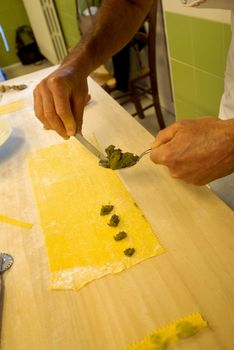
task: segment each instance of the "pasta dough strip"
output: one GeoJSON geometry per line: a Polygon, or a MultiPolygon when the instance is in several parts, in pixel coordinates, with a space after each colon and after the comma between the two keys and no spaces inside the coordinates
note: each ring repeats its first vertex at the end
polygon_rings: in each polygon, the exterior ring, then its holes
{"type": "Polygon", "coordinates": [[[131,345],[125,350],[146,350],[150,349],[159,350],[166,350],[172,344],[176,343],[181,340],[189,337],[194,335],[202,329],[207,327],[207,323],[202,317],[200,313],[194,313],[184,317],[170,324],[163,327],[157,329],[150,334],[145,337],[142,341],[136,344],[131,345]]]}
{"type": "Polygon", "coordinates": [[[25,221],[20,221],[14,218],[13,218],[3,215],[0,214],[0,221],[6,223],[18,226],[23,228],[30,229],[31,229],[33,225],[31,223],[23,222],[25,221]]]}

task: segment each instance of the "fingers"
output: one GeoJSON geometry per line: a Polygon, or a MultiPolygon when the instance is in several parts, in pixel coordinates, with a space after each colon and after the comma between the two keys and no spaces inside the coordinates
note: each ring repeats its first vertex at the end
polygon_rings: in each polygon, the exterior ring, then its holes
{"type": "Polygon", "coordinates": [[[34,95],[34,108],[35,114],[37,117],[41,122],[44,126],[45,129],[49,129],[51,128],[48,121],[46,119],[43,112],[43,108],[42,99],[40,93],[35,89],[33,93],[34,95]]]}
{"type": "Polygon", "coordinates": [[[154,163],[166,166],[168,169],[172,177],[181,179],[188,183],[193,183],[193,173],[187,165],[186,163],[184,167],[184,165],[182,161],[181,163],[177,158],[176,154],[178,154],[173,151],[173,144],[172,146],[170,142],[153,149],[151,153],[151,158],[154,163]]]}
{"type": "Polygon", "coordinates": [[[159,133],[157,137],[151,152],[151,158],[154,163],[160,164],[166,166],[173,177],[180,179],[188,183],[199,185],[203,185],[213,180],[226,174],[226,146],[222,148],[225,143],[223,141],[224,130],[220,123],[225,123],[216,118],[207,116],[194,120],[189,120],[177,123],[159,133]]]}
{"type": "Polygon", "coordinates": [[[50,91],[47,87],[44,87],[43,93],[44,92],[42,100],[43,109],[43,113],[46,120],[52,129],[56,131],[59,135],[65,138],[67,138],[67,133],[64,125],[59,115],[57,114],[54,101],[54,97],[50,91]]]}
{"type": "Polygon", "coordinates": [[[38,118],[43,124],[46,129],[53,129],[61,136],[65,138],[75,134],[76,129],[76,125],[71,109],[70,104],[69,91],[69,87],[64,85],[64,84],[61,80],[54,77],[49,77],[41,81],[42,82],[34,89],[34,107],[35,113],[38,118]]]}
{"type": "Polygon", "coordinates": [[[179,122],[177,122],[166,128],[160,131],[157,135],[155,140],[152,144],[151,146],[152,150],[150,155],[151,159],[154,163],[164,165],[168,167],[174,162],[172,157],[173,153],[170,148],[170,143],[181,128],[183,123],[179,122]]]}
{"type": "Polygon", "coordinates": [[[152,144],[151,147],[152,149],[157,147],[170,141],[182,127],[182,123],[181,122],[177,122],[162,130],[157,134],[155,140],[152,144]]]}
{"type": "Polygon", "coordinates": [[[85,83],[82,88],[82,93],[77,93],[77,91],[74,91],[71,98],[71,107],[74,117],[76,125],[76,133],[79,132],[81,132],[83,120],[83,113],[85,105],[87,104],[91,97],[88,93],[88,88],[86,80],[85,83]]]}
{"type": "Polygon", "coordinates": [[[88,93],[86,99],[86,104],[90,101],[91,97],[90,93],[89,95],[88,93]]]}
{"type": "Polygon", "coordinates": [[[58,127],[62,124],[65,129],[66,135],[70,136],[74,135],[76,131],[76,125],[74,117],[71,109],[70,100],[70,93],[69,89],[65,86],[64,85],[60,78],[56,77],[54,77],[48,81],[48,86],[52,96],[54,107],[54,112],[55,112],[53,116],[51,114],[51,118],[55,120],[56,126],[58,127]],[[58,123],[57,116],[62,123],[58,123]]]}
{"type": "Polygon", "coordinates": [[[67,138],[67,136],[66,131],[62,122],[58,115],[57,115],[54,104],[53,97],[50,91],[47,87],[43,82],[43,89],[41,89],[41,83],[34,91],[34,110],[37,117],[42,123],[43,124],[45,129],[54,129],[61,136],[65,138],[67,138]]]}
{"type": "Polygon", "coordinates": [[[83,117],[83,112],[85,104],[89,101],[90,97],[88,93],[87,81],[86,78],[75,79],[74,72],[66,69],[65,70],[59,69],[50,76],[41,81],[41,83],[34,89],[34,107],[35,113],[38,118],[43,124],[45,128],[53,129],[60,135],[65,138],[69,138],[69,136],[75,135],[76,132],[81,130],[83,117]]]}
{"type": "Polygon", "coordinates": [[[151,159],[154,163],[163,165],[168,166],[171,164],[172,160],[172,155],[170,151],[170,147],[168,147],[168,144],[163,145],[156,147],[152,148],[151,154],[150,155],[151,159]]]}
{"type": "Polygon", "coordinates": [[[79,132],[81,132],[83,120],[83,114],[85,103],[87,103],[87,97],[86,95],[86,100],[80,96],[73,96],[71,103],[72,103],[72,109],[76,124],[76,133],[79,132]]]}

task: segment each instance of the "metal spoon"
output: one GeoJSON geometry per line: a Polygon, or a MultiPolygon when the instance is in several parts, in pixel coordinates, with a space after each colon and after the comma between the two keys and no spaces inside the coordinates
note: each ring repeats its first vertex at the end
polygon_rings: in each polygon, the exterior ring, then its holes
{"type": "Polygon", "coordinates": [[[151,152],[152,149],[150,149],[152,148],[148,149],[143,152],[139,155],[139,158],[137,162],[139,162],[140,159],[145,155],[151,152]]]}
{"type": "MultiPolygon", "coordinates": [[[[152,149],[150,149],[152,148],[148,149],[143,152],[139,155],[137,160],[134,161],[136,162],[128,166],[126,166],[119,168],[113,169],[116,170],[121,170],[129,168],[133,166],[138,163],[143,156],[151,152],[152,149]]],[[[104,166],[103,164],[107,161],[108,163],[108,158],[106,161],[100,160],[99,163],[100,166],[104,166]]],[[[109,168],[108,165],[107,168],[109,168]]]]}
{"type": "Polygon", "coordinates": [[[4,293],[4,286],[3,273],[10,268],[13,264],[14,260],[12,256],[6,253],[0,253],[0,340],[1,338],[2,320],[3,309],[4,293]]]}
{"type": "Polygon", "coordinates": [[[137,164],[143,156],[151,152],[152,149],[150,149],[152,148],[148,149],[142,152],[138,157],[139,157],[135,163],[135,164],[130,165],[126,167],[124,167],[120,169],[117,170],[122,170],[127,169],[137,164]]]}

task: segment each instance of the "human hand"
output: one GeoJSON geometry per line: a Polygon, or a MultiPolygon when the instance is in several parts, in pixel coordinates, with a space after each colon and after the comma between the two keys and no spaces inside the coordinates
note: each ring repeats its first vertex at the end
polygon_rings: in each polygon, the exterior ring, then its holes
{"type": "Polygon", "coordinates": [[[65,64],[56,70],[38,84],[34,91],[34,106],[35,114],[42,123],[46,129],[54,129],[61,137],[68,138],[81,130],[83,118],[83,112],[85,104],[90,97],[88,94],[87,80],[85,76],[71,65],[67,65],[65,64]]]}
{"type": "Polygon", "coordinates": [[[197,185],[204,185],[215,179],[231,174],[234,170],[234,119],[226,120],[221,120],[214,117],[203,117],[196,120],[186,120],[175,123],[158,133],[154,142],[152,145],[151,158],[154,163],[161,164],[167,166],[172,176],[184,180],[185,182],[197,185]]]}

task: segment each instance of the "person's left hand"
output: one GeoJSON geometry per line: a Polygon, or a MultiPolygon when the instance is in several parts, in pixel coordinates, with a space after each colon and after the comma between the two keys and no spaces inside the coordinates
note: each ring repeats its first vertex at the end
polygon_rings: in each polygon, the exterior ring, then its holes
{"type": "Polygon", "coordinates": [[[215,179],[231,174],[234,170],[234,119],[226,120],[220,120],[214,117],[203,117],[196,120],[186,120],[175,123],[158,133],[154,142],[152,145],[151,158],[154,163],[161,164],[167,166],[172,176],[184,180],[185,182],[197,185],[204,185],[215,179]]]}
{"type": "Polygon", "coordinates": [[[36,117],[41,121],[45,128],[54,130],[61,136],[66,139],[78,132],[80,132],[82,128],[84,107],[90,97],[88,93],[87,77],[79,66],[69,62],[62,65],[39,83],[34,90],[34,108],[36,117]]]}

